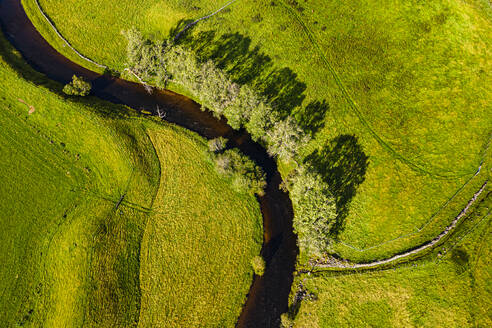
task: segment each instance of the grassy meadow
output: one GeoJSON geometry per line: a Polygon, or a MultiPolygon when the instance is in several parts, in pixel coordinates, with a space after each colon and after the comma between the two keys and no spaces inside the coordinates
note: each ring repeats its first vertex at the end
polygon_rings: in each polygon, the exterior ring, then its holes
{"type": "Polygon", "coordinates": [[[294,328],[307,327],[311,328],[324,327],[489,327],[492,323],[491,279],[490,258],[492,252],[490,214],[491,198],[489,194],[467,218],[454,234],[443,244],[423,259],[386,270],[369,272],[323,273],[313,276],[301,275],[296,278],[296,284],[301,283],[310,295],[311,300],[304,299],[297,307],[294,328]]]}
{"type": "MultiPolygon", "coordinates": [[[[269,98],[282,113],[293,113],[313,139],[302,155],[302,160],[316,169],[331,186],[337,201],[339,216],[334,234],[339,241],[333,245],[333,251],[356,262],[385,257],[415,246],[431,238],[443,229],[462,208],[487,177],[488,169],[471,179],[484,159],[488,168],[490,155],[485,152],[492,130],[490,119],[492,91],[491,87],[492,11],[485,0],[442,0],[425,3],[417,1],[366,1],[362,2],[286,0],[262,1],[240,0],[217,15],[198,24],[181,42],[193,47],[202,58],[211,58],[229,73],[236,82],[250,84],[269,98]]],[[[118,71],[124,70],[126,42],[120,32],[134,26],[149,36],[165,39],[185,24],[222,6],[223,1],[130,0],[110,1],[40,0],[41,6],[68,41],[83,54],[118,71]]],[[[38,29],[59,51],[83,65],[91,67],[63,46],[41,17],[33,0],[22,0],[27,12],[38,29]]],[[[290,164],[281,163],[284,175],[288,173],[290,164]]]]}
{"type": "Polygon", "coordinates": [[[0,326],[5,327],[130,327],[181,326],[186,327],[199,325],[233,327],[237,319],[253,276],[250,259],[259,253],[262,240],[262,222],[258,203],[253,195],[238,193],[230,187],[230,182],[217,175],[207,152],[206,140],[181,128],[139,116],[127,108],[110,104],[94,98],[68,98],[61,93],[62,86],[49,80],[29,67],[5,39],[0,35],[0,219],[2,227],[0,234],[0,326]]]}

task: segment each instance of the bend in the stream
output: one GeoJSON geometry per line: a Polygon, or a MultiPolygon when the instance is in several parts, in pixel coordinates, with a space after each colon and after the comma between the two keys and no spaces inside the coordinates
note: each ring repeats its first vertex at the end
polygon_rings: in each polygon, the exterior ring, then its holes
{"type": "Polygon", "coordinates": [[[227,125],[226,121],[217,119],[209,112],[201,110],[198,104],[186,97],[167,90],[155,91],[149,95],[141,85],[121,79],[97,74],[74,63],[56,51],[39,33],[28,18],[19,0],[0,0],[0,25],[7,38],[30,65],[51,79],[63,83],[69,82],[74,74],[88,79],[93,85],[92,94],[102,99],[118,104],[123,104],[138,110],[145,110],[156,114],[157,105],[166,113],[166,120],[196,132],[205,138],[225,137],[229,139],[232,146],[238,148],[257,163],[266,173],[268,182],[265,195],[259,198],[264,224],[264,243],[261,251],[268,265],[263,277],[255,277],[236,327],[278,327],[280,322],[280,314],[287,311],[288,302],[298,250],[292,227],[293,213],[291,202],[287,194],[279,189],[281,178],[275,162],[261,145],[253,141],[245,131],[235,131],[227,125]]]}

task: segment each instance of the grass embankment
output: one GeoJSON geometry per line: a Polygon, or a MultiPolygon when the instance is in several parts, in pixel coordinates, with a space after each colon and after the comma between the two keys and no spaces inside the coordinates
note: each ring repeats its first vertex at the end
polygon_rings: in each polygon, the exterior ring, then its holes
{"type": "Polygon", "coordinates": [[[103,102],[91,97],[81,99],[67,98],[61,94],[62,86],[33,71],[0,35],[0,199],[0,262],[0,319],[2,326],[61,327],[97,326],[112,327],[196,326],[200,324],[206,326],[234,326],[252,278],[250,259],[259,253],[261,245],[261,217],[256,199],[251,195],[236,192],[216,173],[208,157],[206,141],[183,129],[137,116],[127,108],[103,102]]]}
{"type": "MultiPolygon", "coordinates": [[[[216,16],[201,22],[193,29],[190,43],[203,57],[212,58],[229,72],[236,81],[251,84],[264,93],[282,110],[294,113],[314,138],[303,154],[304,160],[320,171],[333,190],[340,213],[338,236],[341,243],[334,244],[334,250],[341,256],[357,261],[365,261],[389,256],[427,241],[440,232],[461,209],[486,178],[487,170],[466,184],[479,167],[491,132],[490,117],[492,28],[490,7],[483,1],[458,2],[451,0],[441,0],[423,4],[413,1],[346,3],[338,1],[265,1],[241,0],[216,16]],[[386,242],[405,235],[397,241],[386,242]]],[[[124,69],[126,43],[120,31],[134,26],[148,35],[167,37],[180,21],[198,18],[221,6],[223,1],[191,2],[152,0],[138,1],[78,1],[40,0],[41,5],[63,35],[82,53],[119,71],[124,69]]],[[[56,37],[41,20],[33,0],[23,0],[29,15],[45,37],[57,47],[56,37]]],[[[57,46],[65,55],[71,52],[57,46]]],[[[287,172],[289,165],[281,165],[287,172]]]]}
{"type": "Polygon", "coordinates": [[[323,273],[315,278],[304,274],[297,277],[295,285],[301,282],[311,296],[311,300],[304,299],[299,305],[294,327],[477,327],[489,327],[492,323],[492,289],[490,284],[491,274],[490,268],[491,242],[490,208],[492,200],[489,194],[467,218],[454,234],[442,245],[421,260],[379,272],[367,272],[323,273]]]}

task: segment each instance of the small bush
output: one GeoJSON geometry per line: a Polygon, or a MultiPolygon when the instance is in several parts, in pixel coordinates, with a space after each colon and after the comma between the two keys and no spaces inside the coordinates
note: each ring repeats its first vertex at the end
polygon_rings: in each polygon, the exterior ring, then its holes
{"type": "Polygon", "coordinates": [[[222,152],[225,148],[228,140],[227,139],[222,137],[217,137],[219,138],[212,139],[208,141],[208,146],[210,151],[214,153],[218,153],[222,152]]]}
{"type": "Polygon", "coordinates": [[[252,258],[251,263],[254,273],[259,276],[263,276],[263,273],[264,275],[266,265],[264,259],[260,256],[256,256],[252,258]]]}
{"type": "Polygon", "coordinates": [[[294,324],[294,321],[293,321],[288,313],[282,313],[280,319],[281,317],[281,328],[292,328],[294,324]]]}
{"type": "Polygon", "coordinates": [[[71,82],[65,85],[63,89],[63,92],[68,95],[81,96],[87,96],[90,92],[92,87],[90,83],[91,82],[84,81],[86,80],[82,77],[78,77],[74,75],[71,82]]]}
{"type": "Polygon", "coordinates": [[[263,195],[266,184],[265,175],[261,168],[256,165],[253,161],[241,153],[236,149],[230,149],[218,155],[215,160],[216,168],[219,173],[232,178],[234,187],[238,190],[251,192],[259,195],[263,195]]]}

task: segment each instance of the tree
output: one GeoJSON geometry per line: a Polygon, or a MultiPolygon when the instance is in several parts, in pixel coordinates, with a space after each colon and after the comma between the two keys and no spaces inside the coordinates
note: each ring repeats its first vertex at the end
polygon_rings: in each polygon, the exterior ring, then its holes
{"type": "Polygon", "coordinates": [[[83,96],[87,96],[90,92],[92,87],[90,82],[84,81],[86,80],[82,77],[78,77],[74,75],[73,74],[72,81],[64,86],[63,91],[64,93],[68,95],[83,96]]]}
{"type": "Polygon", "coordinates": [[[291,318],[289,314],[290,313],[284,313],[282,314],[281,315],[281,328],[292,328],[294,324],[294,322],[291,318]]]}
{"type": "Polygon", "coordinates": [[[127,45],[126,49],[127,55],[127,64],[132,67],[136,66],[140,61],[142,49],[145,42],[145,40],[140,32],[136,28],[132,28],[126,31],[122,31],[121,33],[127,40],[127,45]]]}
{"type": "Polygon", "coordinates": [[[266,266],[265,260],[260,256],[256,256],[252,258],[251,263],[254,273],[259,276],[263,276],[266,266]]]}
{"type": "Polygon", "coordinates": [[[300,168],[290,182],[290,195],[293,202],[295,214],[293,225],[298,237],[299,248],[310,256],[320,256],[327,251],[330,240],[329,236],[330,230],[335,221],[337,214],[335,200],[328,188],[328,185],[322,181],[321,177],[317,174],[309,171],[305,168],[300,168]]]}
{"type": "Polygon", "coordinates": [[[215,138],[208,141],[208,146],[210,151],[214,153],[220,153],[221,151],[225,149],[227,143],[227,139],[222,137],[217,137],[219,138],[215,138]]]}
{"type": "Polygon", "coordinates": [[[260,167],[256,165],[253,161],[246,156],[240,153],[238,149],[229,149],[216,156],[216,165],[217,171],[221,174],[232,178],[232,184],[237,190],[253,192],[259,195],[263,195],[266,184],[265,174],[260,167]]]}
{"type": "Polygon", "coordinates": [[[300,148],[307,142],[308,138],[292,117],[279,122],[278,113],[273,110],[271,105],[255,90],[247,85],[240,86],[232,81],[226,73],[211,60],[200,62],[194,52],[181,46],[175,45],[162,41],[153,41],[146,39],[135,28],[123,33],[128,40],[127,51],[129,70],[137,76],[142,83],[148,82],[161,87],[165,87],[168,81],[178,84],[194,96],[202,105],[202,109],[207,108],[217,117],[225,117],[232,129],[239,129],[244,126],[255,141],[263,140],[267,145],[267,149],[271,155],[285,160],[289,160],[296,156],[300,148]]]}
{"type": "Polygon", "coordinates": [[[253,140],[257,141],[264,137],[268,131],[272,129],[278,120],[275,112],[273,112],[272,108],[263,102],[259,102],[255,108],[251,110],[250,116],[248,121],[245,125],[245,127],[250,134],[253,140]]]}
{"type": "Polygon", "coordinates": [[[290,160],[296,156],[300,148],[304,146],[309,141],[309,137],[305,134],[294,119],[289,116],[286,119],[274,124],[270,130],[268,130],[265,138],[267,143],[267,149],[270,155],[279,157],[285,160],[290,160]]]}

